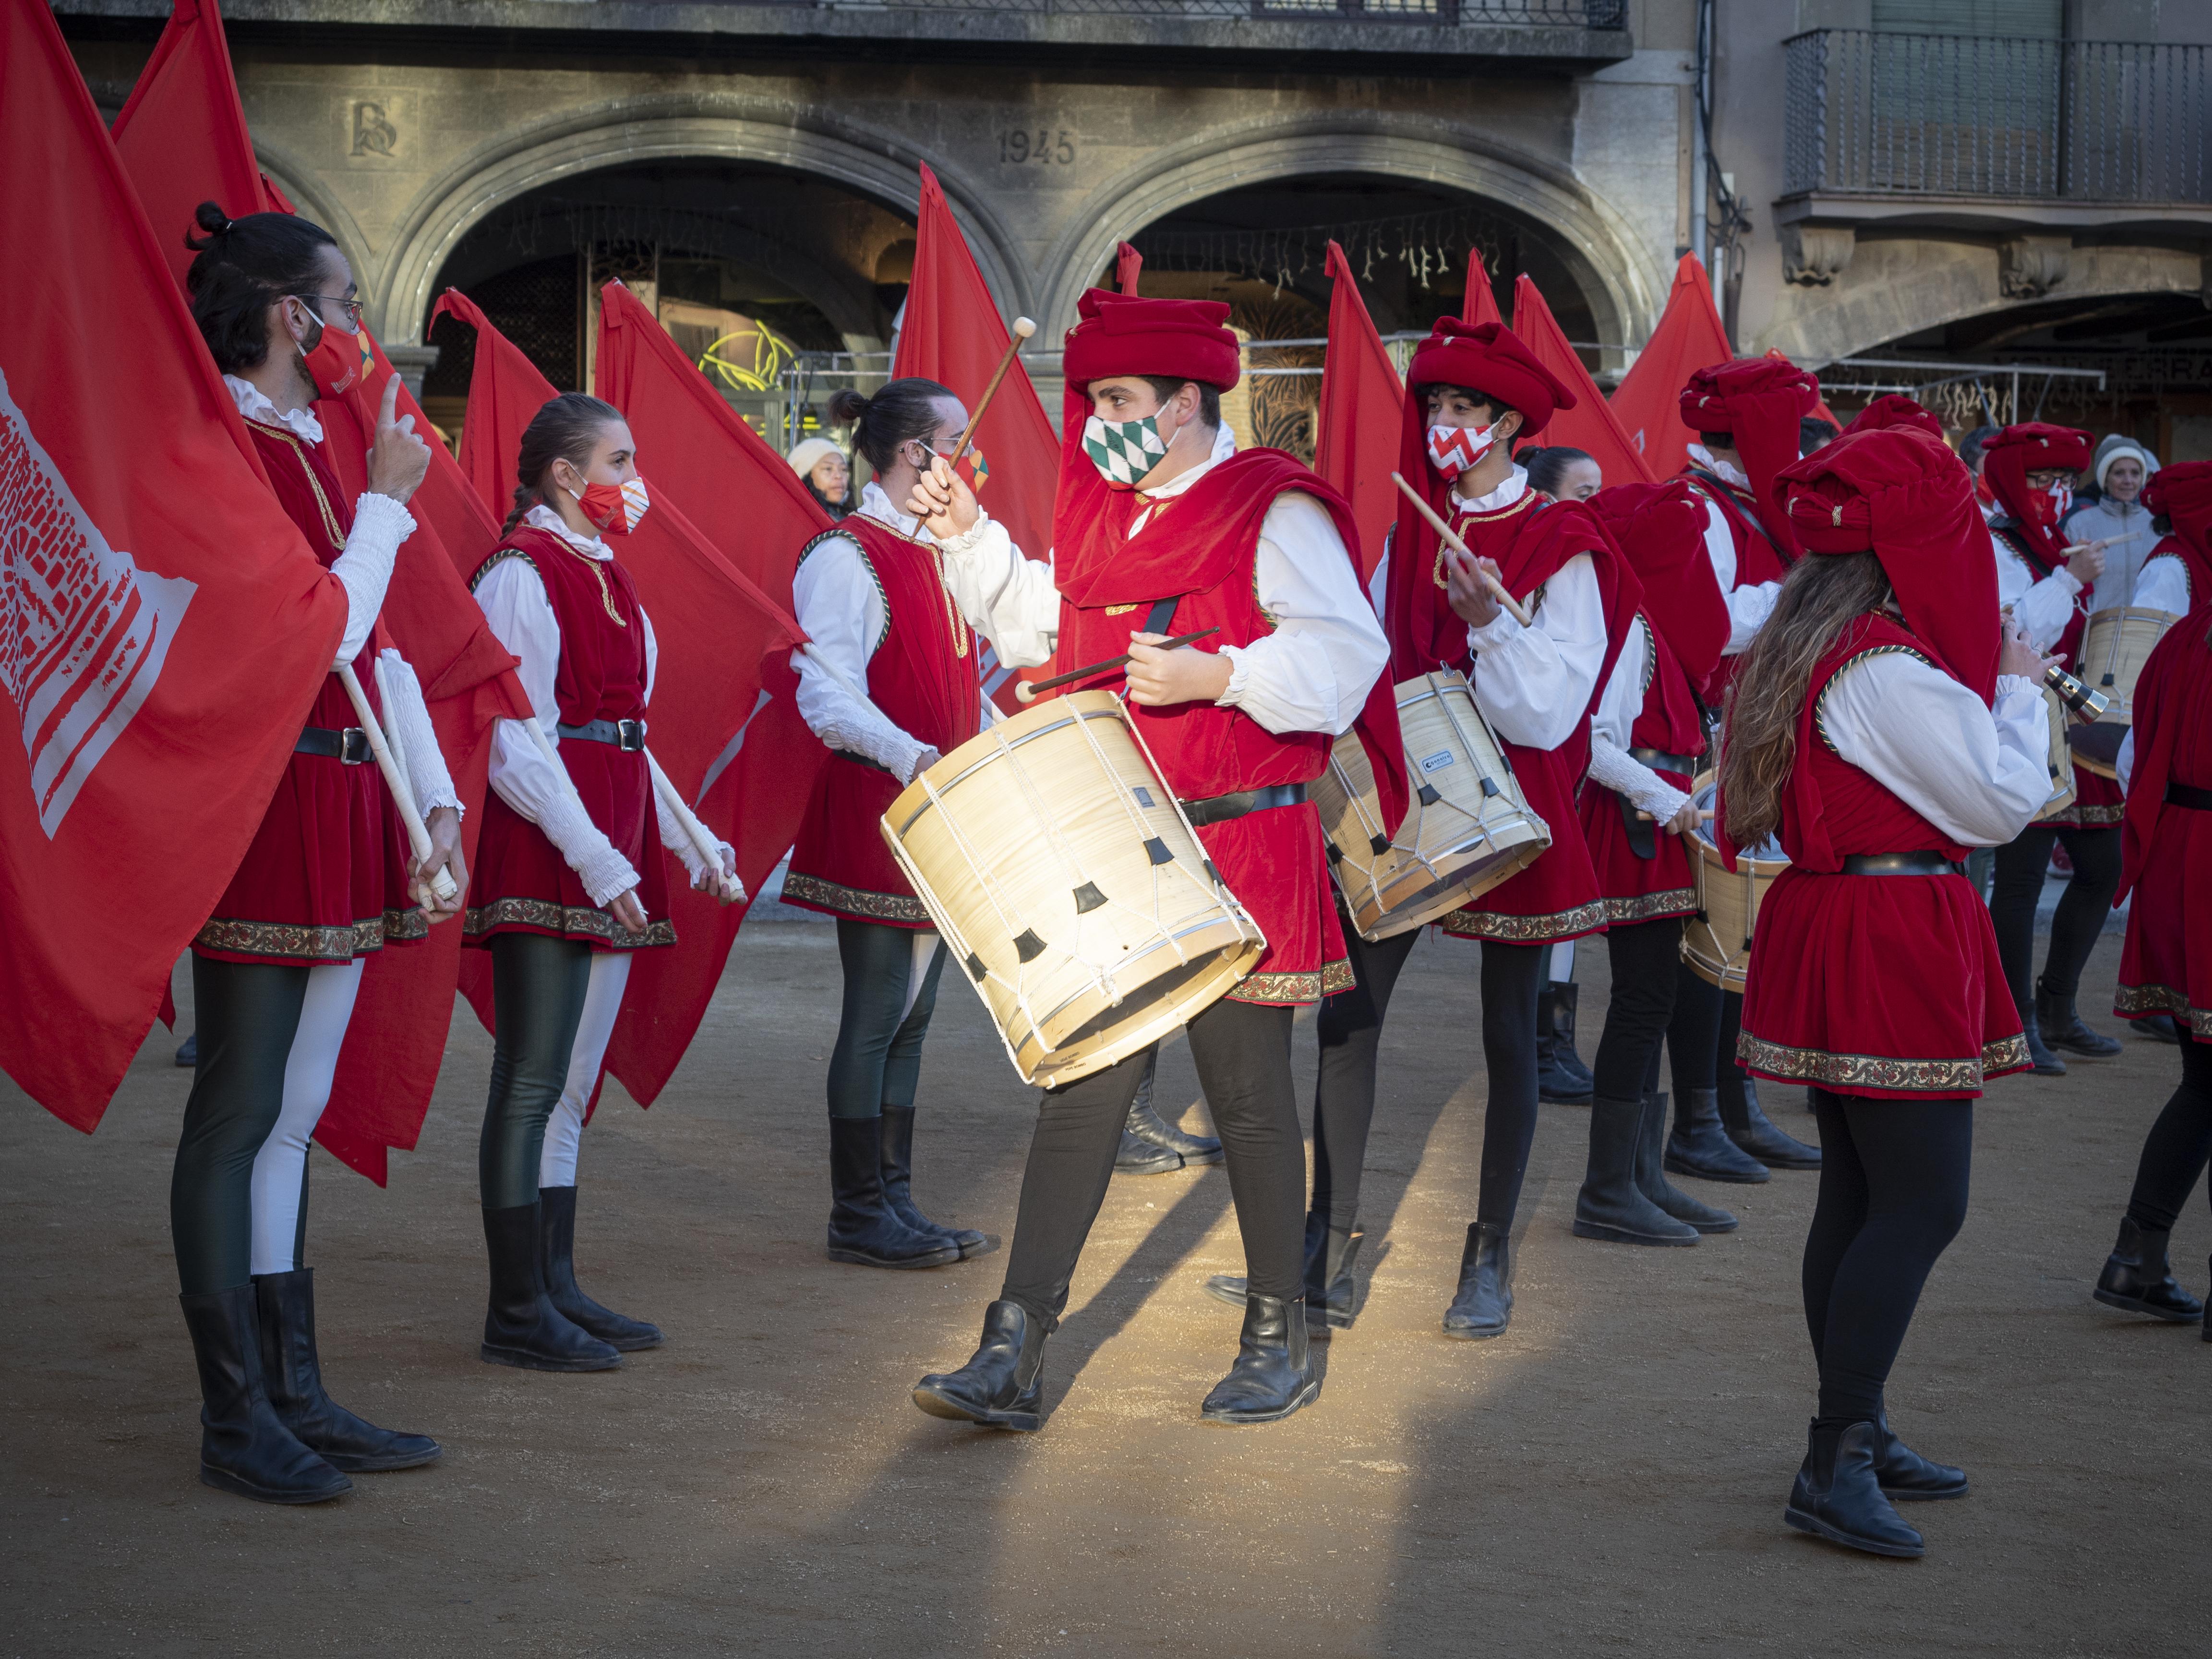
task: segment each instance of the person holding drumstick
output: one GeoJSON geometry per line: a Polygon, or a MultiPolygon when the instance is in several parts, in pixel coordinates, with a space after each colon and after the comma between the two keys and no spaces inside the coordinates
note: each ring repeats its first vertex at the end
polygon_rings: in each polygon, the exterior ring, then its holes
{"type": "Polygon", "coordinates": [[[394,422],[398,378],[387,384],[369,458],[368,493],[347,501],[327,455],[314,401],[345,390],[361,372],[360,301],[348,263],[325,230],[294,215],[263,212],[233,220],[213,203],[200,204],[188,281],[192,310],[279,501],[347,598],[347,623],[333,664],[247,854],[191,947],[198,1060],[174,1166],[170,1207],[182,1297],[203,1385],[202,1482],[264,1502],[313,1503],[350,1489],[346,1473],[414,1467],[441,1455],[434,1439],[376,1428],[329,1401],[316,1355],[312,1273],[304,1264],[309,1140],[326,1105],[368,955],[455,915],[468,878],[459,848],[459,806],[411,668],[371,642],[399,547],[416,526],[404,505],[426,475],[430,452],[408,421],[394,422]],[[430,856],[411,860],[398,815],[338,671],[351,668],[375,716],[401,734],[414,796],[428,815],[430,856]],[[450,904],[434,899],[428,885],[441,872],[456,884],[450,904]],[[392,699],[374,697],[380,660],[392,699]]]}
{"type": "Polygon", "coordinates": [[[2006,992],[1989,915],[1961,872],[1968,848],[2009,841],[2048,798],[2048,729],[2040,681],[2048,664],[2016,625],[2001,635],[1994,577],[1968,475],[1942,442],[1918,431],[1896,428],[1846,435],[1782,474],[1782,498],[1804,551],[1735,679],[1720,771],[1723,848],[1756,846],[1778,833],[1790,861],[1767,893],[1752,947],[1739,1057],[1755,1076],[1809,1085],[1826,1158],[1802,1273],[1807,1323],[1819,1372],[1819,1407],[1784,1517],[1790,1526],[1874,1554],[1918,1556],[1925,1546],[1892,1502],[1963,1496],[1967,1477],[1910,1451],[1888,1427],[1883,1389],[1928,1273],[1965,1219],[1974,1101],[1989,1079],[2027,1066],[2020,1021],[2006,992]]]}
{"type": "MultiPolygon", "coordinates": [[[[1349,981],[1316,806],[1305,798],[1337,735],[1375,720],[1388,647],[1359,590],[1349,507],[1308,469],[1278,450],[1239,451],[1219,412],[1220,393],[1239,380],[1238,343],[1219,302],[1143,299],[1090,291],[1066,338],[1062,458],[1052,567],[984,540],[970,491],[941,463],[919,479],[910,505],[945,545],[948,580],[965,613],[1009,665],[1112,663],[1075,690],[1124,683],[1136,726],[1227,887],[1261,926],[1268,946],[1249,975],[1187,1025],[1188,1045],[1222,1141],[1249,1271],[1237,1358],[1200,1407],[1205,1420],[1237,1425],[1274,1422],[1309,1405],[1320,1390],[1307,1350],[1304,1152],[1290,1070],[1293,1011],[1349,981]],[[1160,648],[1164,639],[1218,629],[1205,647],[1160,648]]],[[[921,1379],[915,1403],[936,1416],[1028,1431],[1039,1426],[1043,1345],[1066,1306],[1071,1278],[1108,1186],[1129,1105],[1148,1064],[1149,1049],[1042,1097],[1001,1295],[985,1312],[981,1345],[962,1368],[921,1379]]],[[[1396,768],[1395,701],[1384,701],[1379,753],[1396,768]]]]}
{"type": "Polygon", "coordinates": [[[494,1062],[479,1149],[479,1184],[491,1285],[481,1356],[486,1362],[550,1371],[598,1370],[619,1364],[621,1352],[659,1346],[659,1328],[604,1308],[577,1287],[574,1263],[580,1140],[636,949],[673,945],[661,847],[677,854],[694,888],[714,890],[726,903],[739,896],[732,848],[695,828],[678,800],[657,793],[645,737],[658,649],[633,580],[606,541],[632,532],[650,506],[627,423],[610,404],[571,392],[544,404],[521,434],[513,512],[471,586],[495,636],[520,659],[517,672],[537,714],[497,725],[464,942],[490,952],[496,1020],[494,1062]]]}

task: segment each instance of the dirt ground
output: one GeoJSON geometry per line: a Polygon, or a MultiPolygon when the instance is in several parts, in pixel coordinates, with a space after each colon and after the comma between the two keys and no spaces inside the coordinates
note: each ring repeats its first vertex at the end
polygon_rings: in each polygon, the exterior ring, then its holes
{"type": "MultiPolygon", "coordinates": [[[[836,1024],[837,963],[826,926],[749,926],[692,1054],[649,1114],[611,1085],[586,1145],[579,1256],[586,1288],[668,1330],[669,1343],[606,1374],[562,1377],[485,1366],[476,1358],[483,1285],[473,1160],[490,1045],[462,1007],[422,1145],[381,1193],[318,1153],[311,1243],[332,1393],[379,1421],[438,1435],[446,1458],[311,1510],[261,1507],[198,1486],[194,1387],[167,1239],[167,1171],[188,1082],[157,1030],[95,1138],[79,1137],[0,1082],[0,1249],[14,1285],[0,1511],[0,1654],[1301,1655],[1771,1652],[2160,1655],[2203,1649],[2212,1345],[2090,1302],[2143,1132],[2179,1072],[2174,1050],[2142,1040],[2060,1080],[2005,1079],[1980,1108],[1972,1218],[1933,1279],[1891,1388],[1893,1421],[1915,1445],[1971,1470],[1971,1498],[1913,1509],[1931,1549],[1919,1563],[1856,1557],[1785,1530],[1779,1518],[1812,1401],[1796,1276],[1815,1176],[1699,1192],[1738,1211],[1742,1230],[1685,1251],[1579,1242],[1567,1230],[1583,1155],[1583,1113],[1545,1107],[1522,1210],[1515,1323],[1501,1340],[1463,1345],[1439,1335],[1475,1183],[1482,1097],[1473,946],[1424,940],[1397,994],[1366,1186],[1371,1295],[1358,1328],[1328,1345],[1321,1401],[1284,1425],[1237,1431],[1201,1425],[1195,1407],[1232,1354],[1237,1316],[1200,1292],[1206,1274],[1243,1267],[1220,1170],[1115,1180],[1048,1360],[1049,1420],[1036,1437],[993,1434],[923,1417],[907,1399],[915,1377],[965,1358],[1004,1256],[913,1274],[828,1263],[821,1077],[836,1024]]],[[[1032,1110],[976,1000],[948,978],[924,1069],[916,1190],[940,1218],[1008,1231],[1032,1110]]],[[[2212,1223],[2200,1200],[2175,1235],[2183,1279],[2202,1291],[2212,1223]]],[[[1602,949],[1583,962],[1585,1057],[1606,1004],[1602,949]]],[[[1195,1102],[1188,1052],[1172,1049],[1162,1073],[1170,1103],[1195,1102]]],[[[1777,1121],[1811,1139],[1800,1095],[1769,1091],[1777,1121]]],[[[2086,982],[2111,986],[2118,940],[2107,935],[2086,982]]]]}

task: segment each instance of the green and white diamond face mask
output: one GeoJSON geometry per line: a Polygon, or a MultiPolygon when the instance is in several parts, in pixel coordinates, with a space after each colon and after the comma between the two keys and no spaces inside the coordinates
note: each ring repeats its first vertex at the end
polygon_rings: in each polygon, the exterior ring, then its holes
{"type": "Polygon", "coordinates": [[[1157,466],[1166,453],[1166,444],[1160,435],[1156,415],[1129,421],[1109,422],[1094,413],[1086,419],[1083,437],[1084,450],[1110,488],[1129,489],[1157,466]]]}

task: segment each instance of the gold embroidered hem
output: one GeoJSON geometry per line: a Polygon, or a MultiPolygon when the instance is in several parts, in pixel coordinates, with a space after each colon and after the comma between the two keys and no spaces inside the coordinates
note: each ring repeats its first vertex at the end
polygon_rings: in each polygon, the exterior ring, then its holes
{"type": "MultiPolygon", "coordinates": [[[[387,912],[383,917],[348,925],[319,926],[210,918],[193,939],[193,948],[238,955],[274,957],[306,963],[343,963],[382,949],[392,920],[400,913],[387,912]]],[[[428,921],[417,911],[411,913],[423,921],[426,933],[428,921]]]]}
{"type": "Polygon", "coordinates": [[[556,901],[510,896],[495,901],[489,906],[468,908],[463,920],[465,940],[476,941],[502,928],[518,928],[600,944],[617,951],[672,945],[678,941],[672,922],[666,919],[649,920],[643,935],[631,935],[604,908],[567,906],[556,901]]]}
{"type": "Polygon", "coordinates": [[[2052,814],[2038,818],[2035,823],[2039,824],[2063,824],[2083,827],[2106,827],[2119,824],[2124,820],[2126,809],[2124,803],[2106,805],[2084,805],[2076,803],[2052,814]]]}
{"type": "Polygon", "coordinates": [[[1695,914],[1698,905],[1694,889],[1662,890],[1632,898],[1607,898],[1601,901],[1608,925],[1631,925],[1671,916],[1686,916],[1695,914]]]}
{"type": "Polygon", "coordinates": [[[1978,1092],[1987,1078],[2027,1066],[2025,1036],[2016,1036],[1987,1045],[1972,1058],[1917,1060],[1875,1055],[1843,1054],[1770,1043],[1743,1031],[1739,1036],[1735,1058],[1747,1067],[1760,1074],[1841,1091],[1911,1094],[1951,1094],[1978,1092]]]}
{"type": "Polygon", "coordinates": [[[2115,1012],[2125,1018],[2136,1018],[2163,1013],[2185,1023],[2193,1039],[2212,1041],[2212,1010],[2191,1007],[2185,993],[2161,985],[2141,986],[2122,986],[2115,993],[2115,1012]]]}
{"type": "Polygon", "coordinates": [[[927,927],[935,926],[921,900],[911,895],[890,895],[854,889],[809,875],[787,872],[782,889],[783,901],[803,908],[815,908],[871,921],[890,922],[927,927]]]}
{"type": "Polygon", "coordinates": [[[1444,933],[1452,936],[1510,943],[1536,943],[1565,939],[1601,930],[1607,923],[1607,901],[1601,900],[1560,913],[1528,916],[1490,913],[1467,907],[1447,914],[1439,922],[1444,933]]]}
{"type": "Polygon", "coordinates": [[[1253,1004],[1276,1006],[1312,1003],[1351,988],[1355,980],[1347,958],[1325,963],[1318,972],[1297,973],[1270,973],[1247,975],[1225,994],[1224,1000],[1253,1004]]]}

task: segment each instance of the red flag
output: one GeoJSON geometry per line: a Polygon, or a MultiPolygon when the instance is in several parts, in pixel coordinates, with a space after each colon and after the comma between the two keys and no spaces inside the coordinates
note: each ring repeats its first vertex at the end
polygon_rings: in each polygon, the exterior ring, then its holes
{"type": "Polygon", "coordinates": [[[509,512],[518,482],[517,465],[522,433],[532,416],[558,392],[526,355],[495,328],[476,304],[456,289],[449,289],[437,300],[429,319],[433,327],[440,317],[451,316],[476,331],[475,351],[458,465],[487,511],[501,523],[509,512]]]}
{"type": "Polygon", "coordinates": [[[1679,402],[1681,391],[1696,371],[1732,360],[1734,356],[1711,296],[1710,279],[1698,259],[1686,254],[1679,263],[1674,285],[1659,324],[1611,398],[1611,410],[1655,479],[1673,476],[1687,462],[1687,447],[1698,436],[1680,420],[1679,402]]]}
{"type": "MultiPolygon", "coordinates": [[[[950,387],[972,414],[1012,338],[933,173],[926,164],[921,167],[921,197],[913,280],[906,301],[893,375],[921,375],[950,387]]],[[[979,499],[1029,557],[1042,561],[1051,552],[1053,509],[1060,464],[1060,445],[1022,362],[1014,361],[981,425],[970,455],[979,499]]],[[[987,644],[977,662],[985,692],[1010,713],[1017,710],[1015,672],[1003,667],[987,644]]],[[[1142,263],[1130,248],[1122,257],[1126,290],[1134,276],[1128,262],[1142,263]]],[[[1024,678],[1048,677],[1053,670],[1047,665],[1024,672],[1024,678]]]]}
{"type": "Polygon", "coordinates": [[[0,166],[11,222],[37,227],[40,257],[19,262],[0,321],[0,702],[19,729],[0,754],[0,1064],[35,1099],[78,1129],[93,1129],[166,997],[172,968],[226,887],[259,823],[344,628],[345,599],[276,503],[48,7],[36,0],[5,0],[0,16],[0,166]],[[88,344],[112,337],[119,318],[131,319],[127,392],[88,344]]]}
{"type": "Polygon", "coordinates": [[[1607,485],[1655,482],[1641,456],[1587,371],[1530,278],[1524,273],[1516,280],[1513,331],[1547,369],[1576,395],[1577,406],[1557,412],[1540,436],[1543,442],[1581,448],[1598,464],[1607,485]]]}
{"type": "Polygon", "coordinates": [[[1389,477],[1397,464],[1404,398],[1403,384],[1364,303],[1343,249],[1333,240],[1328,245],[1327,273],[1333,284],[1316,424],[1316,471],[1350,501],[1359,537],[1358,556],[1363,582],[1370,577],[1381,556],[1385,533],[1396,519],[1398,495],[1389,477]]]}
{"type": "Polygon", "coordinates": [[[1116,283],[1121,294],[1126,296],[1138,296],[1140,275],[1144,261],[1140,252],[1127,241],[1117,242],[1116,257],[1116,283]]]}
{"type": "Polygon", "coordinates": [[[1489,321],[1503,324],[1504,319],[1498,306],[1488,274],[1480,251],[1470,247],[1462,319],[1472,325],[1489,321]]]}

